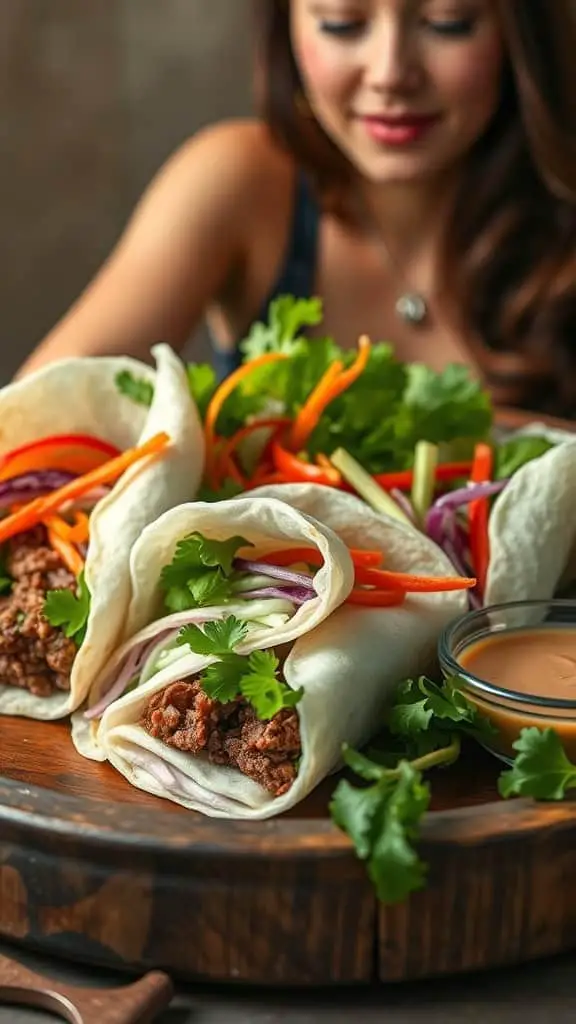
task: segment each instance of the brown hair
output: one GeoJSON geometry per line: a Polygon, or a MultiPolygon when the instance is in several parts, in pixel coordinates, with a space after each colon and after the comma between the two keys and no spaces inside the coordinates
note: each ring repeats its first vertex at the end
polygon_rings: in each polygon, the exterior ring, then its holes
{"type": "MultiPolygon", "coordinates": [[[[446,280],[455,283],[466,321],[483,343],[473,349],[497,401],[567,415],[576,413],[576,60],[576,19],[573,0],[495,0],[502,23],[508,55],[500,105],[489,129],[472,150],[453,216],[446,256],[446,280]]],[[[347,183],[352,173],[348,162],[301,103],[302,84],[290,41],[289,0],[257,0],[258,94],[261,113],[274,136],[312,176],[321,192],[347,183]]]]}

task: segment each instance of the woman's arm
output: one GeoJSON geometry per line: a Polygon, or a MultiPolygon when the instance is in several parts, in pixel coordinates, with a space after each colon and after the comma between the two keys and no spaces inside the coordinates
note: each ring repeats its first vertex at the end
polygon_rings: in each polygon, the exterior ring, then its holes
{"type": "Polygon", "coordinates": [[[246,241],[246,209],[253,199],[254,165],[258,166],[255,125],[231,123],[204,130],[183,146],[164,166],[143,196],[115,250],[83,294],[34,351],[19,372],[18,377],[48,362],[66,356],[110,354],[128,354],[147,359],[151,345],[158,341],[167,341],[178,351],[199,322],[208,304],[215,300],[234,267],[242,263],[246,241]]]}

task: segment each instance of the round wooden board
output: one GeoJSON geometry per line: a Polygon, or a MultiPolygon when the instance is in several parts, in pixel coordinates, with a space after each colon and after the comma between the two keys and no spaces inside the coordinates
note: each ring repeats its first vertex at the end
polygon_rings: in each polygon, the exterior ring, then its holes
{"type": "MultiPolygon", "coordinates": [[[[399,906],[381,907],[348,839],[328,820],[327,803],[337,781],[332,777],[293,812],[278,819],[250,824],[207,819],[135,790],[109,766],[82,760],[70,742],[68,722],[50,723],[0,718],[0,935],[48,953],[113,968],[163,968],[177,977],[283,985],[317,985],[398,981],[524,961],[576,947],[576,802],[540,806],[528,801],[498,801],[495,782],[500,766],[479,749],[470,750],[453,768],[433,774],[433,807],[423,823],[420,848],[429,869],[428,886],[399,906]]],[[[518,426],[527,419],[514,412],[503,425],[518,426]]]]}

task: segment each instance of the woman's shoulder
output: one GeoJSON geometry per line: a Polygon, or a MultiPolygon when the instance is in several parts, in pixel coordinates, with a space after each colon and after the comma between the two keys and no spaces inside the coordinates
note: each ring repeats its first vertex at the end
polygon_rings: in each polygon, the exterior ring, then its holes
{"type": "Polygon", "coordinates": [[[223,200],[230,199],[237,203],[254,203],[256,208],[261,208],[274,199],[278,202],[283,193],[291,194],[296,169],[293,159],[273,138],[263,122],[248,119],[224,121],[201,129],[181,146],[169,161],[169,165],[184,183],[187,179],[192,187],[200,183],[211,193],[223,200]]]}

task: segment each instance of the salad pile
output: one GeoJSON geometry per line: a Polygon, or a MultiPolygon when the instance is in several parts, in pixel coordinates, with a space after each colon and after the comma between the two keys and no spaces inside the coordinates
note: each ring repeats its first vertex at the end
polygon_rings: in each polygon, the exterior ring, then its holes
{"type": "MultiPolygon", "coordinates": [[[[331,338],[306,338],[302,332],[322,321],[322,305],[319,299],[300,300],[285,295],[271,303],[268,324],[256,323],[241,346],[245,358],[241,367],[219,385],[211,365],[191,363],[187,368],[189,385],[204,424],[206,467],[200,500],[222,499],[266,484],[306,482],[352,491],[376,509],[408,522],[425,532],[444,550],[461,576],[477,580],[469,595],[471,606],[481,605],[489,558],[488,523],[491,498],[500,493],[516,470],[554,445],[542,436],[517,437],[499,444],[492,439],[493,412],[489,396],[464,366],[455,364],[438,373],[421,364],[404,365],[396,359],[390,346],[361,337],[357,351],[342,351],[331,338]]],[[[117,380],[117,387],[136,401],[148,404],[152,398],[152,385],[123,372],[117,380]]]]}

